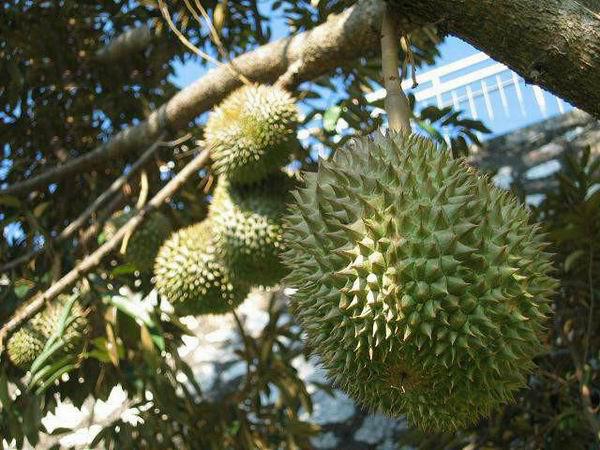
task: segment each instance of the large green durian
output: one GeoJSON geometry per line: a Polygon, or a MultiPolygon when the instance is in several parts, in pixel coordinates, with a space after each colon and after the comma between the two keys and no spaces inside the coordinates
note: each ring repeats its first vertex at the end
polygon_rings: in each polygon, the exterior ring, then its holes
{"type": "MultiPolygon", "coordinates": [[[[33,362],[42,352],[47,341],[58,329],[64,310],[65,305],[70,298],[65,295],[59,297],[44,309],[35,315],[11,335],[7,343],[7,353],[10,360],[14,365],[24,370],[28,370],[33,362]]],[[[75,319],[64,329],[62,337],[64,344],[61,355],[78,353],[82,348],[87,336],[88,328],[88,320],[80,304],[76,301],[72,306],[69,317],[75,319]]],[[[49,362],[53,361],[58,355],[54,355],[49,362]]]]}
{"type": "Polygon", "coordinates": [[[227,312],[239,305],[247,296],[249,289],[245,284],[240,283],[230,275],[228,268],[221,261],[216,253],[212,235],[211,225],[209,221],[205,221],[176,231],[161,247],[156,257],[154,269],[154,283],[159,294],[171,302],[176,312],[182,315],[217,314],[227,312]]]}
{"type": "Polygon", "coordinates": [[[289,93],[279,87],[262,85],[245,86],[234,92],[228,97],[210,114],[205,129],[206,142],[211,151],[211,156],[214,162],[213,168],[217,174],[227,176],[234,184],[249,184],[262,180],[270,173],[276,171],[285,161],[296,144],[296,129],[298,122],[298,109],[289,93]]]}
{"type": "MultiPolygon", "coordinates": [[[[132,233],[128,240],[125,255],[125,261],[133,265],[137,269],[142,272],[151,272],[153,267],[155,257],[162,243],[169,235],[172,230],[171,224],[168,218],[163,214],[159,212],[154,212],[147,217],[143,223],[132,233]]],[[[128,212],[120,211],[112,216],[112,218],[105,224],[104,231],[106,239],[111,239],[114,235],[135,213],[134,211],[128,212]]]]}
{"type": "Polygon", "coordinates": [[[225,179],[220,179],[215,189],[210,218],[214,224],[215,240],[218,244],[217,248],[224,260],[231,269],[234,276],[254,285],[271,286],[279,282],[287,272],[280,258],[282,250],[282,219],[289,196],[291,182],[288,176],[282,173],[272,175],[262,183],[248,187],[235,187],[225,179]]]}
{"type": "Polygon", "coordinates": [[[526,376],[533,366],[532,358],[541,350],[540,338],[549,309],[548,299],[556,284],[550,276],[551,263],[537,226],[528,224],[528,211],[509,193],[501,191],[460,160],[439,149],[430,141],[413,135],[391,134],[358,139],[348,147],[337,151],[332,161],[320,161],[317,173],[305,174],[305,187],[294,194],[296,200],[286,220],[285,242],[289,249],[284,258],[292,273],[283,281],[298,291],[292,296],[292,308],[308,336],[308,342],[320,356],[331,378],[361,404],[394,415],[406,415],[412,422],[425,429],[450,430],[473,423],[499,405],[512,399],[516,390],[526,384],[526,376]]]}

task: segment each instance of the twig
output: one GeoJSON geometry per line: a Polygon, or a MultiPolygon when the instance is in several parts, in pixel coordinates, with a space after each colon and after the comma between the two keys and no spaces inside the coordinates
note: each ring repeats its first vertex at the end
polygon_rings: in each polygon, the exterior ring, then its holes
{"type": "Polygon", "coordinates": [[[410,36],[407,34],[403,34],[401,38],[402,47],[405,53],[405,62],[403,63],[403,67],[405,66],[406,62],[410,65],[411,71],[410,75],[413,83],[412,86],[413,89],[417,87],[418,83],[416,77],[416,66],[415,61],[414,54],[411,47],[410,36]]]}
{"type": "MultiPolygon", "coordinates": [[[[144,205],[146,203],[149,191],[149,185],[147,172],[144,169],[140,175],[140,190],[138,198],[135,206],[135,210],[141,209],[144,205]]],[[[120,254],[124,255],[126,252],[130,237],[131,237],[131,231],[124,236],[121,244],[119,252],[120,254]]]]}
{"type": "Polygon", "coordinates": [[[174,32],[180,41],[189,49],[193,52],[207,61],[219,66],[225,66],[232,70],[235,75],[239,77],[241,82],[248,85],[252,83],[242,74],[233,68],[230,64],[226,64],[214,58],[200,49],[188,40],[185,36],[176,26],[173,22],[167,7],[163,0],[158,0],[159,8],[164,18],[173,32],[174,32]]]}
{"type": "Polygon", "coordinates": [[[385,100],[385,107],[388,117],[389,129],[396,131],[405,131],[410,132],[410,109],[408,100],[402,89],[401,82],[398,71],[399,64],[398,53],[398,40],[393,20],[387,8],[383,14],[381,33],[382,68],[384,80],[384,84],[387,94],[385,100]]]}
{"type": "Polygon", "coordinates": [[[192,138],[192,134],[191,133],[187,133],[179,138],[178,138],[171,141],[161,141],[159,142],[161,146],[166,147],[175,147],[192,138]]]}
{"type": "Polygon", "coordinates": [[[296,85],[304,63],[304,59],[300,58],[290,65],[286,71],[279,78],[276,82],[275,85],[285,90],[289,90],[296,85]]]}
{"type": "MultiPolygon", "coordinates": [[[[205,9],[199,1],[195,0],[195,4],[199,9],[202,15],[202,19],[189,0],[183,0],[188,10],[201,27],[204,20],[208,27],[211,41],[217,46],[217,49],[224,61],[231,63],[230,59],[224,46],[205,9]]],[[[241,77],[240,79],[246,84],[250,84],[249,80],[238,71],[237,72],[241,77]]]]}
{"type": "Polygon", "coordinates": [[[141,209],[145,203],[146,203],[149,191],[149,184],[147,172],[144,169],[140,175],[140,192],[135,207],[137,209],[141,209]]]}
{"type": "MultiPolygon", "coordinates": [[[[131,192],[126,192],[125,189],[121,189],[115,196],[97,215],[90,226],[85,229],[80,231],[78,240],[79,244],[79,249],[81,250],[85,249],[89,240],[97,236],[99,230],[103,227],[106,222],[113,214],[116,210],[122,208],[125,204],[131,192]]],[[[89,253],[84,250],[85,254],[89,253]]]]}
{"type": "Polygon", "coordinates": [[[118,247],[123,237],[137,228],[149,213],[157,209],[185,183],[188,178],[205,165],[209,157],[209,149],[204,149],[195,157],[172,179],[134,216],[122,227],[117,231],[113,237],[80,262],[69,272],[44,292],[33,297],[17,310],[13,316],[0,330],[0,354],[3,350],[5,337],[43,308],[46,303],[51,301],[80,278],[100,264],[101,260],[118,247]]]}
{"type": "MultiPolygon", "coordinates": [[[[224,46],[205,9],[199,1],[195,0],[196,7],[199,9],[205,22],[208,26],[212,41],[217,45],[218,50],[224,60],[228,61],[229,57],[224,46]]],[[[194,9],[189,0],[184,0],[186,6],[190,12],[199,24],[202,25],[202,20],[195,9],[194,9]]]]}
{"type": "MultiPolygon", "coordinates": [[[[128,172],[120,176],[91,204],[72,222],[57,236],[52,245],[59,244],[70,238],[97,210],[103,203],[120,190],[125,183],[144,165],[163,143],[155,142],[145,151],[131,167],[128,172]]],[[[41,246],[1,266],[0,267],[0,273],[5,272],[26,262],[43,251],[45,247],[41,246]]],[[[160,141],[165,136],[164,132],[159,138],[160,141]]]]}

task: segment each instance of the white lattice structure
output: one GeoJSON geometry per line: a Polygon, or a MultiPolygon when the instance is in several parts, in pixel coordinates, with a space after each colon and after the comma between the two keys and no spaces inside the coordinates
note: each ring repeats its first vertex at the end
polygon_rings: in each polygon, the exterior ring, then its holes
{"type": "MultiPolygon", "coordinates": [[[[417,87],[412,89],[412,80],[405,80],[402,85],[406,92],[413,92],[417,102],[417,109],[433,104],[441,108],[451,106],[456,110],[463,110],[472,118],[481,120],[496,133],[505,132],[554,115],[563,113],[573,108],[560,99],[544,91],[538,86],[526,84],[524,80],[506,66],[496,62],[484,53],[480,52],[435,69],[417,74],[417,87]],[[500,126],[495,126],[499,122],[500,126]]],[[[366,96],[369,101],[375,101],[385,96],[385,90],[381,89],[366,96]]]]}

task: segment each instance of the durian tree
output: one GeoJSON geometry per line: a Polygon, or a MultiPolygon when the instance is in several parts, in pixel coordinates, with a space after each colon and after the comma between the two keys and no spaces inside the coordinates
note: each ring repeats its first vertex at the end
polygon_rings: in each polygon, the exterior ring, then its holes
{"type": "Polygon", "coordinates": [[[311,396],[291,361],[301,354],[318,355],[332,386],[342,388],[365,409],[408,418],[414,428],[403,443],[423,448],[461,448],[469,444],[489,448],[593,448],[600,438],[598,293],[598,162],[589,154],[569,159],[557,185],[540,208],[529,212],[513,194],[500,191],[462,159],[486,127],[455,112],[431,107],[416,111],[414,98],[404,96],[397,80],[434,61],[446,33],[458,34],[539,84],[598,115],[598,6],[595,2],[553,1],[540,10],[536,2],[517,0],[490,2],[368,0],[296,1],[68,2],[4,2],[0,24],[0,97],[4,150],[0,171],[0,300],[0,443],[17,447],[56,445],[65,428],[48,435],[41,419],[64,400],[79,407],[86,401],[106,400],[117,384],[127,392],[127,407],[136,408],[143,426],[118,417],[104,423],[90,445],[111,448],[311,448],[310,437],[320,431],[300,414],[311,409],[311,396]],[[227,392],[206,392],[178,351],[189,332],[184,316],[235,318],[242,344],[237,356],[249,369],[227,392]],[[258,336],[248,335],[236,312],[252,289],[270,290],[269,321],[258,336]],[[179,64],[194,58],[211,71],[178,93],[172,77],[179,64]],[[455,137],[448,146],[436,140],[440,117],[455,137]],[[388,102],[368,103],[365,94],[386,85],[388,102]],[[542,30],[560,30],[559,65],[554,50],[558,38],[542,30]],[[289,35],[274,42],[282,21],[283,16],[289,35]],[[279,402],[263,402],[276,388],[283,393],[279,402]],[[283,286],[297,290],[290,298],[280,294],[283,286]],[[389,117],[372,113],[385,106],[389,117]],[[522,37],[535,18],[529,39],[522,37]]]}

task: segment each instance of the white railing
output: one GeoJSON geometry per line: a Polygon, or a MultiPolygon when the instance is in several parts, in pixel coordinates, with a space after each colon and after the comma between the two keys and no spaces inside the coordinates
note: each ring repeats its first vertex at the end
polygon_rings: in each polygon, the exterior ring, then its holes
{"type": "MultiPolygon", "coordinates": [[[[456,110],[464,110],[471,118],[481,120],[496,134],[507,132],[567,111],[573,108],[560,99],[544,91],[538,86],[526,84],[523,79],[503,64],[496,62],[484,53],[480,52],[441,67],[417,74],[416,79],[418,86],[412,89],[412,80],[405,80],[402,85],[406,92],[412,92],[415,96],[418,109],[430,105],[435,105],[440,108],[451,106],[456,110]]],[[[385,91],[381,89],[368,95],[367,100],[372,102],[385,97],[385,91]]]]}

